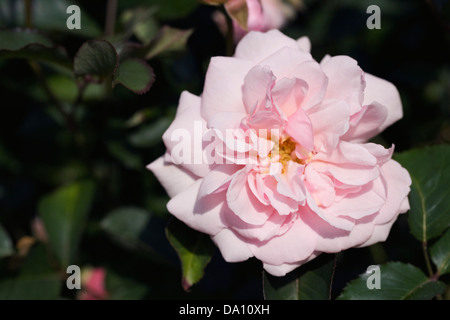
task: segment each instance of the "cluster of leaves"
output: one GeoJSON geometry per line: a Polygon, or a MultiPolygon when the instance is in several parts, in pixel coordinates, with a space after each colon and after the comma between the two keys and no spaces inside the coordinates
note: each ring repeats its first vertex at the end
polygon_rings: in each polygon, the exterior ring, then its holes
{"type": "MultiPolygon", "coordinates": [[[[67,1],[12,1],[1,0],[0,5],[1,21],[0,38],[0,65],[11,73],[9,66],[21,69],[21,79],[29,76],[35,80],[31,83],[14,83],[10,86],[3,83],[14,97],[7,102],[15,106],[32,102],[29,121],[36,121],[32,114],[37,111],[46,123],[39,123],[49,135],[43,144],[37,137],[36,144],[55,147],[53,151],[39,150],[29,167],[17,154],[20,150],[8,147],[17,143],[16,128],[9,128],[11,139],[3,131],[0,143],[0,166],[5,175],[1,180],[2,212],[0,223],[0,299],[57,299],[63,297],[76,298],[79,293],[69,291],[65,286],[67,266],[74,264],[81,265],[82,271],[98,265],[107,269],[106,286],[110,299],[133,299],[142,298],[149,294],[149,287],[127,275],[115,270],[114,262],[101,258],[101,249],[120,256],[110,259],[120,261],[128,254],[138,257],[135,262],[157,265],[150,273],[164,269],[176,279],[177,269],[148,245],[148,230],[163,222],[151,222],[152,217],[161,216],[161,221],[167,221],[164,205],[165,195],[151,194],[152,185],[144,164],[155,158],[160,149],[146,154],[145,150],[160,143],[161,135],[171,122],[174,112],[168,107],[163,113],[151,106],[136,106],[119,115],[105,111],[107,104],[112,109],[149,92],[155,81],[155,72],[151,64],[171,63],[185,48],[192,29],[178,28],[162,23],[166,19],[186,15],[197,6],[196,1],[190,1],[190,8],[186,11],[186,3],[169,3],[154,1],[149,5],[144,1],[130,1],[127,5],[111,8],[113,1],[95,5],[91,9],[115,10],[119,13],[102,32],[97,22],[81,4],[81,29],[70,29],[65,25],[71,14],[65,10],[74,3],[67,1]],[[116,187],[128,172],[141,176],[135,183],[148,185],[148,194],[137,204],[127,205],[120,193],[132,193],[124,187],[116,187]],[[23,178],[43,186],[30,199],[25,196],[26,205],[7,202],[18,194],[20,198],[22,190],[12,190],[11,185],[23,178]],[[174,15],[171,8],[181,9],[174,15]],[[54,159],[48,163],[47,156],[54,159]]],[[[152,240],[159,243],[164,234],[164,230],[158,239],[152,240]]],[[[160,279],[157,285],[163,285],[164,279],[160,279]]]]}
{"type": "MultiPolygon", "coordinates": [[[[144,166],[165,152],[160,137],[172,121],[180,92],[185,89],[199,95],[206,65],[212,55],[225,55],[225,40],[210,17],[217,7],[201,6],[197,0],[152,0],[110,1],[80,4],[82,29],[68,30],[66,8],[74,2],[64,0],[14,1],[0,0],[0,83],[3,112],[0,120],[0,299],[47,299],[76,298],[79,293],[66,289],[67,267],[75,263],[83,269],[96,266],[106,268],[106,286],[110,299],[201,297],[292,299],[416,299],[449,298],[450,248],[450,190],[446,184],[450,177],[449,69],[442,62],[449,53],[445,35],[436,39],[424,36],[411,44],[406,40],[418,34],[436,34],[435,15],[423,16],[424,8],[407,0],[392,3],[387,0],[325,2],[317,0],[304,0],[305,11],[284,31],[294,38],[308,34],[313,44],[313,55],[319,59],[326,53],[352,55],[369,72],[393,81],[399,88],[404,103],[405,119],[375,139],[384,145],[397,144],[396,160],[409,170],[413,181],[410,197],[411,210],[396,223],[386,244],[346,251],[335,256],[325,254],[280,279],[261,272],[260,262],[252,260],[238,264],[224,263],[208,236],[190,229],[169,215],[165,207],[168,195],[144,166]],[[365,10],[369,4],[379,5],[383,11],[382,30],[374,31],[365,30],[365,10]],[[366,268],[374,263],[380,265],[381,289],[368,290],[366,268]],[[409,31],[410,19],[423,29],[409,31]],[[99,26],[106,12],[105,31],[99,26]]],[[[216,4],[223,1],[205,0],[216,4]]]]}

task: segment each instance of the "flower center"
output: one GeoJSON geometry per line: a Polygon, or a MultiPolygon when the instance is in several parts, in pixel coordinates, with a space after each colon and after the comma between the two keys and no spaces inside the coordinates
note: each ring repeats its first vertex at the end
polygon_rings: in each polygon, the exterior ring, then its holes
{"type": "Polygon", "coordinates": [[[282,138],[280,143],[275,145],[269,154],[269,156],[273,162],[277,162],[281,163],[282,167],[281,172],[285,173],[287,169],[287,165],[289,161],[293,161],[303,165],[310,161],[311,155],[308,155],[307,159],[302,159],[298,158],[295,151],[297,144],[292,138],[288,137],[286,138],[282,138]]]}
{"type": "Polygon", "coordinates": [[[279,146],[279,156],[280,154],[279,162],[283,163],[283,167],[285,166],[287,162],[291,160],[295,162],[301,163],[299,159],[297,157],[294,151],[295,151],[296,143],[290,138],[288,138],[281,142],[279,146]]]}

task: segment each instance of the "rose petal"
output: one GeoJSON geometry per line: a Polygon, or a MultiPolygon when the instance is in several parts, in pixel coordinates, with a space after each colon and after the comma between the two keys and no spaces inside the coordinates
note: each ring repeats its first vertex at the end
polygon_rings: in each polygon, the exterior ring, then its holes
{"type": "Polygon", "coordinates": [[[393,145],[388,149],[385,148],[381,145],[380,145],[373,143],[367,143],[365,144],[361,144],[361,147],[365,148],[365,149],[377,159],[377,164],[381,165],[390,160],[394,151],[394,145],[393,145]]]}
{"type": "Polygon", "coordinates": [[[362,186],[379,177],[379,171],[378,167],[374,166],[367,166],[348,163],[339,164],[331,163],[327,163],[320,161],[314,161],[308,164],[314,167],[315,170],[319,172],[327,173],[332,176],[339,181],[344,184],[352,186],[362,186]]]}
{"type": "Polygon", "coordinates": [[[290,73],[286,76],[289,78],[294,78],[304,80],[308,86],[308,89],[302,103],[302,107],[305,111],[309,112],[309,110],[320,105],[324,98],[327,90],[328,84],[328,79],[326,75],[322,70],[320,65],[315,61],[311,59],[294,66],[291,66],[290,73]]]}
{"type": "Polygon", "coordinates": [[[282,236],[275,237],[264,243],[252,242],[250,247],[256,258],[266,263],[273,265],[280,265],[286,263],[294,263],[306,259],[314,252],[316,245],[316,240],[318,236],[307,224],[303,222],[301,214],[295,221],[288,231],[286,231],[282,236]]]}
{"type": "Polygon", "coordinates": [[[379,179],[363,186],[358,192],[348,195],[342,199],[323,209],[324,214],[347,217],[354,219],[360,219],[378,212],[383,206],[386,200],[385,190],[383,185],[379,179]]]}
{"type": "Polygon", "coordinates": [[[264,242],[276,236],[282,235],[284,233],[290,228],[293,217],[292,215],[284,216],[279,215],[275,210],[263,225],[253,225],[243,221],[230,210],[222,210],[222,222],[237,234],[249,241],[253,241],[264,242]]]}
{"type": "Polygon", "coordinates": [[[285,132],[303,147],[308,151],[312,151],[314,148],[314,144],[313,127],[310,119],[306,113],[303,109],[299,109],[289,117],[287,124],[285,128],[285,132]]]}
{"type": "Polygon", "coordinates": [[[180,165],[197,175],[201,177],[210,172],[209,164],[204,160],[203,155],[204,144],[203,135],[206,130],[206,123],[200,115],[200,98],[185,91],[181,95],[179,102],[179,108],[174,120],[165,132],[162,137],[171,161],[175,164],[180,165]]]}
{"type": "Polygon", "coordinates": [[[229,186],[226,196],[227,203],[230,209],[240,218],[245,222],[256,225],[261,225],[265,223],[272,213],[273,209],[272,207],[262,204],[254,195],[249,186],[247,181],[249,173],[247,169],[243,168],[234,175],[229,186]]]}
{"type": "Polygon", "coordinates": [[[199,199],[208,195],[224,191],[229,185],[234,174],[243,168],[241,166],[230,164],[224,164],[217,166],[208,173],[202,180],[202,181],[197,198],[199,199]]]}
{"type": "MultiPolygon", "coordinates": [[[[324,225],[322,221],[316,218],[314,220],[310,220],[309,223],[314,226],[314,229],[318,234],[316,250],[328,253],[336,253],[360,245],[369,239],[374,228],[373,221],[372,223],[373,217],[369,216],[361,220],[355,224],[351,231],[346,231],[329,227],[328,225],[324,225]]],[[[312,215],[307,218],[314,218],[312,215]]]]}
{"type": "Polygon", "coordinates": [[[163,156],[161,156],[147,166],[147,170],[148,169],[155,175],[166,191],[170,197],[173,197],[181,192],[193,184],[199,178],[193,174],[182,167],[174,165],[172,163],[165,161],[163,156]]]}
{"type": "Polygon", "coordinates": [[[384,224],[396,217],[397,217],[400,212],[405,212],[401,209],[410,191],[411,179],[407,170],[402,167],[399,163],[393,160],[390,160],[382,165],[381,168],[382,176],[385,182],[387,191],[387,198],[384,205],[375,219],[375,224],[384,224]]]}
{"type": "Polygon", "coordinates": [[[273,86],[275,82],[275,77],[268,66],[255,66],[248,72],[244,79],[244,84],[242,88],[242,92],[243,100],[247,110],[247,113],[251,114],[259,110],[271,109],[271,100],[270,93],[273,86]]]}
{"type": "Polygon", "coordinates": [[[167,207],[169,212],[195,230],[212,235],[216,234],[224,228],[224,225],[220,217],[220,213],[224,205],[224,200],[222,195],[213,195],[201,199],[201,201],[197,201],[197,197],[202,180],[201,178],[193,184],[177,194],[168,202],[167,207]]]}
{"type": "Polygon", "coordinates": [[[334,202],[335,198],[335,191],[334,184],[331,178],[326,175],[327,174],[322,174],[316,171],[311,167],[307,166],[305,170],[305,183],[307,188],[309,192],[316,202],[318,206],[328,207],[334,202]]]}
{"type": "Polygon", "coordinates": [[[350,107],[350,114],[353,115],[361,110],[364,96],[364,89],[365,85],[363,72],[358,65],[357,61],[347,56],[335,56],[321,62],[322,71],[325,73],[329,80],[327,91],[325,98],[345,100],[350,107]]]}
{"type": "Polygon", "coordinates": [[[225,137],[226,130],[230,130],[238,128],[240,126],[241,122],[247,115],[247,113],[236,112],[232,112],[224,111],[226,112],[221,112],[213,115],[209,118],[208,123],[208,128],[217,130],[221,131],[223,137],[225,137]]]}
{"type": "Polygon", "coordinates": [[[258,63],[259,65],[264,66],[270,66],[270,68],[277,79],[288,78],[293,78],[292,73],[294,67],[306,63],[313,61],[312,57],[309,53],[299,50],[298,47],[293,48],[291,47],[285,47],[280,49],[270,56],[267,57],[258,63]]]}
{"type": "Polygon", "coordinates": [[[354,142],[364,142],[377,135],[381,131],[380,129],[384,122],[385,123],[388,116],[388,111],[386,107],[376,102],[373,102],[369,105],[365,106],[358,112],[352,116],[352,124],[348,131],[342,138],[344,140],[354,142]]]}
{"type": "Polygon", "coordinates": [[[305,36],[301,37],[297,40],[298,47],[302,50],[309,53],[311,50],[311,43],[309,38],[305,36]]]}
{"type": "Polygon", "coordinates": [[[387,113],[387,117],[383,123],[379,128],[379,132],[383,131],[383,130],[397,121],[403,117],[403,112],[401,99],[398,91],[396,87],[390,82],[370,74],[366,73],[365,76],[366,87],[364,93],[364,97],[363,104],[366,105],[376,102],[386,107],[388,111],[387,113]]]}
{"type": "Polygon", "coordinates": [[[250,69],[254,66],[251,62],[239,59],[228,57],[213,57],[210,62],[206,76],[204,89],[202,94],[201,113],[204,119],[208,121],[214,115],[221,112],[228,112],[247,113],[242,100],[242,93],[241,89],[244,82],[244,78],[250,69]]]}
{"type": "Polygon", "coordinates": [[[279,215],[288,215],[293,212],[297,211],[299,206],[299,202],[295,200],[291,197],[288,197],[278,192],[277,189],[278,182],[274,177],[268,176],[264,179],[265,187],[265,194],[267,197],[271,206],[277,211],[279,215]]]}
{"type": "Polygon", "coordinates": [[[298,50],[298,46],[295,40],[284,35],[278,30],[274,29],[264,33],[251,31],[240,41],[236,48],[234,56],[237,58],[251,61],[257,63],[268,57],[274,53],[285,47],[293,48],[298,50]]]}
{"type": "Polygon", "coordinates": [[[361,244],[357,245],[357,247],[364,247],[372,245],[378,242],[384,242],[388,238],[390,230],[391,230],[392,226],[396,220],[396,217],[390,221],[384,224],[376,225],[375,224],[372,233],[371,231],[370,237],[366,241],[361,244]]]}
{"type": "Polygon", "coordinates": [[[319,160],[330,163],[337,164],[353,164],[357,166],[368,166],[372,167],[377,165],[377,158],[369,151],[370,147],[366,148],[365,145],[340,141],[335,149],[328,153],[320,153],[315,156],[313,160],[319,160]]]}
{"type": "Polygon", "coordinates": [[[314,147],[316,151],[330,152],[332,150],[336,147],[339,141],[340,137],[346,133],[349,127],[349,112],[350,112],[348,104],[343,101],[335,100],[325,100],[322,104],[320,108],[316,108],[312,111],[307,113],[313,124],[314,138],[314,147]]]}
{"type": "Polygon", "coordinates": [[[237,262],[244,261],[253,256],[253,254],[250,250],[245,240],[241,240],[235,233],[228,229],[224,229],[211,238],[219,248],[224,259],[228,262],[237,262]]]}
{"type": "Polygon", "coordinates": [[[274,102],[283,112],[286,117],[288,117],[295,113],[302,103],[308,90],[308,86],[305,81],[297,78],[283,78],[277,81],[272,91],[272,97],[274,102]]]}

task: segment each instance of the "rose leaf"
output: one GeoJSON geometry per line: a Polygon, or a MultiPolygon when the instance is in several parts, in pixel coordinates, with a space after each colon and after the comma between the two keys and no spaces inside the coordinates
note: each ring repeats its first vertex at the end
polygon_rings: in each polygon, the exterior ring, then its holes
{"type": "Polygon", "coordinates": [[[180,221],[174,218],[169,223],[166,229],[166,235],[170,243],[177,253],[181,261],[182,269],[182,285],[185,290],[189,291],[190,287],[202,279],[204,274],[204,270],[210,261],[215,249],[215,247],[210,237],[205,234],[201,233],[190,228],[180,221]]]}
{"type": "Polygon", "coordinates": [[[63,266],[68,266],[74,261],[75,257],[87,217],[91,207],[95,190],[93,182],[87,181],[76,182],[58,189],[52,193],[45,196],[39,201],[38,208],[38,213],[42,220],[46,229],[51,247],[55,255],[63,266]]]}
{"type": "Polygon", "coordinates": [[[138,59],[128,59],[121,62],[120,63],[114,79],[113,86],[120,84],[137,94],[143,94],[147,92],[151,87],[155,80],[155,75],[153,69],[144,60],[138,59]]]}
{"type": "Polygon", "coordinates": [[[440,239],[435,243],[431,246],[430,251],[431,258],[433,262],[436,266],[439,275],[450,273],[450,229],[448,229],[440,239]]]}
{"type": "Polygon", "coordinates": [[[74,72],[76,76],[97,76],[102,78],[108,76],[115,74],[118,66],[118,55],[113,45],[105,40],[91,40],[84,42],[78,51],[74,59],[74,72]]]}
{"type": "Polygon", "coordinates": [[[408,214],[408,221],[411,232],[419,241],[426,241],[440,235],[450,224],[450,188],[448,188],[448,181],[450,181],[450,146],[441,145],[410,150],[396,155],[395,159],[410,172],[412,180],[411,192],[409,196],[410,206],[410,210],[408,214]]]}
{"type": "Polygon", "coordinates": [[[391,262],[384,265],[379,265],[378,275],[376,271],[372,272],[366,272],[356,279],[351,281],[344,289],[342,293],[338,298],[340,300],[426,300],[431,299],[445,290],[445,284],[439,281],[431,280],[418,268],[412,265],[398,262],[391,262]],[[378,281],[378,287],[372,286],[378,281]],[[377,275],[380,278],[376,279],[377,275]]]}

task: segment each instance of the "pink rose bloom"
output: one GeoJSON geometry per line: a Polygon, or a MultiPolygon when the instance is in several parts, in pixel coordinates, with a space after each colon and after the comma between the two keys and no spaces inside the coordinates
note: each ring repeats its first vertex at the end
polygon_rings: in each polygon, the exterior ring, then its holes
{"type": "Polygon", "coordinates": [[[206,76],[203,94],[199,97],[187,92],[182,93],[175,119],[162,137],[168,152],[148,166],[165,188],[171,198],[167,205],[168,211],[194,229],[210,234],[227,262],[236,262],[255,257],[261,261],[265,270],[274,276],[281,276],[323,253],[335,253],[349,248],[367,246],[386,239],[398,215],[409,210],[408,194],[411,182],[408,172],[391,158],[394,147],[387,149],[368,140],[402,117],[402,106],[398,91],[392,83],[363,72],[355,60],[347,56],[326,57],[318,64],[309,53],[310,44],[308,38],[291,39],[275,29],[265,33],[251,32],[238,44],[234,57],[212,57],[206,76]],[[180,149],[180,133],[203,139],[184,140],[180,149]]]}
{"type": "Polygon", "coordinates": [[[94,268],[90,269],[84,270],[84,274],[82,276],[82,290],[78,298],[80,300],[105,300],[109,297],[105,287],[105,282],[106,270],[103,268],[94,268]]]}
{"type": "MultiPolygon", "coordinates": [[[[247,5],[248,15],[246,23],[248,25],[246,30],[242,28],[237,20],[233,18],[234,39],[236,43],[249,31],[267,31],[273,29],[280,29],[285,26],[287,22],[295,16],[295,9],[293,5],[288,4],[282,0],[229,0],[225,2],[225,7],[231,8],[227,11],[235,12],[241,10],[243,3],[247,5]]],[[[225,35],[227,26],[225,18],[222,13],[218,12],[213,18],[219,26],[219,28],[225,35]]]]}

